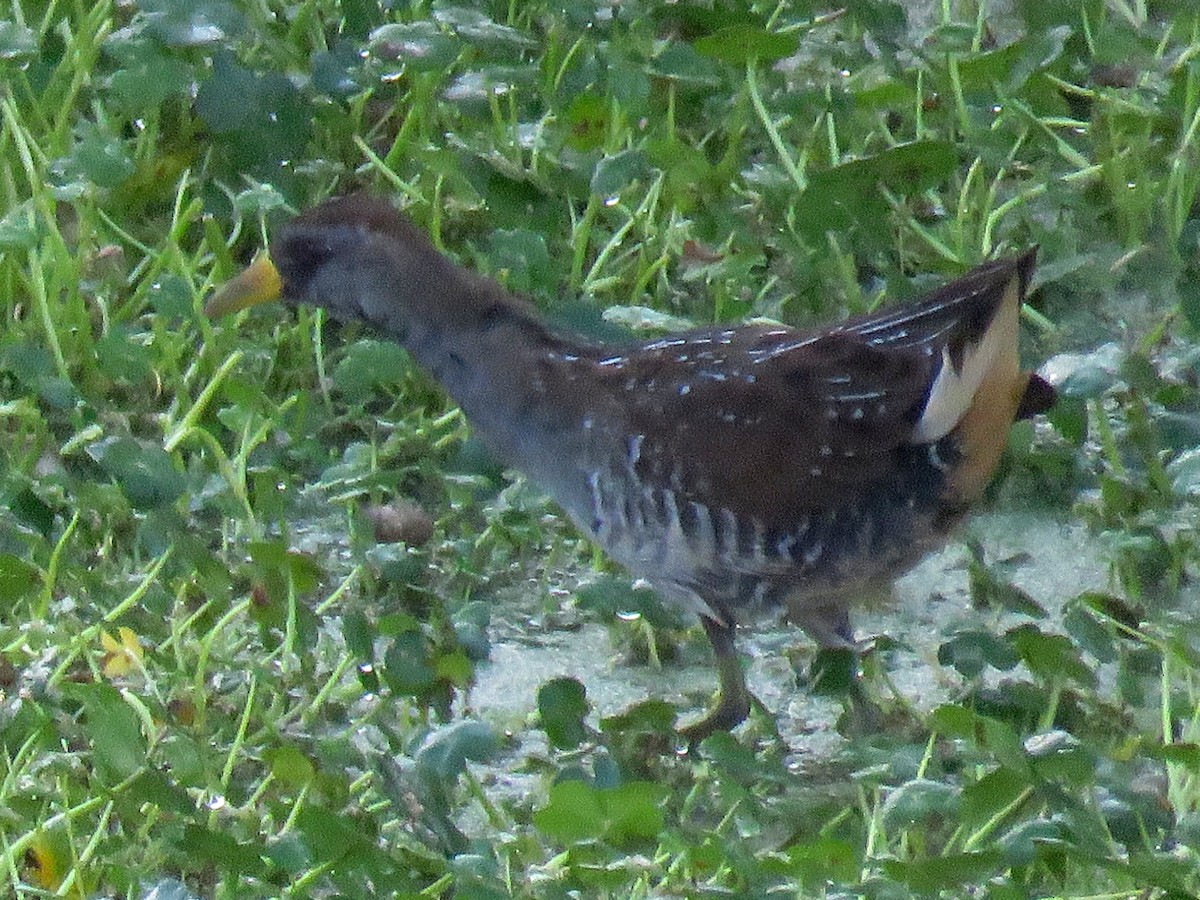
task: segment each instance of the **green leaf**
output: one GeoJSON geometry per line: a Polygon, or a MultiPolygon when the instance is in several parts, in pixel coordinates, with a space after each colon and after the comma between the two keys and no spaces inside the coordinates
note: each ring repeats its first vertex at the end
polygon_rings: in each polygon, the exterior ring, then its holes
{"type": "Polygon", "coordinates": [[[116,689],[106,684],[81,684],[65,687],[64,692],[82,703],[85,711],[84,730],[93,750],[93,765],[103,781],[109,784],[115,784],[138,773],[146,764],[146,742],[141,730],[140,720],[135,712],[116,689]]]}
{"type": "Polygon", "coordinates": [[[1002,856],[998,849],[972,853],[956,853],[916,859],[909,861],[889,860],[884,862],[884,869],[892,877],[921,892],[932,892],[948,890],[972,884],[985,882],[990,875],[997,874],[1002,865],[1002,856]]]}
{"type": "Polygon", "coordinates": [[[609,128],[610,106],[605,99],[595,93],[585,92],[576,95],[566,109],[564,119],[569,131],[567,144],[574,149],[583,152],[596,151],[602,147],[609,128]]]}
{"type": "Polygon", "coordinates": [[[287,833],[272,841],[266,848],[266,857],[279,868],[291,875],[296,875],[312,866],[312,853],[308,852],[308,848],[298,834],[292,833],[287,833]]]}
{"type": "Polygon", "coordinates": [[[957,166],[957,153],[952,143],[928,140],[900,145],[868,158],[850,161],[812,174],[807,187],[795,204],[797,229],[816,244],[822,242],[827,231],[846,229],[854,225],[870,229],[882,228],[887,221],[889,209],[879,188],[884,187],[901,196],[913,196],[938,186],[950,178],[957,166]]]}
{"type": "Polygon", "coordinates": [[[245,33],[247,26],[244,17],[233,4],[223,0],[138,0],[138,5],[146,15],[151,33],[166,45],[178,47],[200,47],[229,44],[235,37],[245,33]]]}
{"type": "Polygon", "coordinates": [[[283,74],[274,72],[259,74],[240,65],[229,51],[222,49],[214,54],[211,76],[200,84],[194,104],[197,113],[209,128],[233,167],[271,175],[278,174],[280,164],[304,157],[313,122],[313,111],[293,83],[283,74]]]}
{"type": "Polygon", "coordinates": [[[187,280],[177,274],[164,274],[151,284],[147,293],[148,301],[157,314],[169,320],[181,320],[191,316],[193,308],[193,291],[187,280]]]}
{"type": "Polygon", "coordinates": [[[298,875],[312,866],[313,860],[308,848],[300,836],[294,833],[286,833],[276,839],[269,842],[266,852],[266,856],[275,866],[292,875],[298,875]]]}
{"type": "Polygon", "coordinates": [[[0,251],[23,251],[37,246],[43,235],[43,230],[29,200],[14,205],[0,216],[0,251]]]}
{"type": "Polygon", "coordinates": [[[11,498],[9,502],[9,508],[17,520],[39,532],[43,538],[49,539],[53,528],[54,520],[54,511],[28,486],[17,491],[11,498]]]}
{"type": "Polygon", "coordinates": [[[906,12],[906,6],[894,0],[851,0],[845,5],[853,20],[860,28],[869,31],[875,40],[893,47],[908,34],[908,22],[906,12]]]}
{"type": "Polygon", "coordinates": [[[210,863],[221,871],[250,876],[261,876],[265,867],[262,858],[266,851],[256,842],[239,842],[229,834],[193,824],[187,824],[184,829],[178,848],[186,859],[210,863]]]}
{"type": "Polygon", "coordinates": [[[831,837],[820,837],[813,840],[805,840],[787,849],[790,874],[808,884],[822,884],[832,881],[851,882],[859,875],[862,863],[859,852],[853,845],[844,840],[831,837]]]}
{"type": "Polygon", "coordinates": [[[386,582],[403,585],[415,585],[420,583],[428,565],[426,557],[402,543],[376,545],[367,552],[366,558],[377,570],[381,579],[386,582]]]}
{"type": "Polygon", "coordinates": [[[534,812],[532,819],[535,826],[548,837],[563,844],[570,844],[602,837],[606,822],[605,807],[598,790],[582,780],[566,780],[554,784],[550,789],[546,806],[534,812]]]}
{"type": "Polygon", "coordinates": [[[633,705],[617,715],[601,718],[600,728],[605,734],[614,735],[633,732],[655,735],[672,734],[677,717],[677,711],[674,706],[660,699],[649,699],[633,705]]]}
{"type": "Polygon", "coordinates": [[[488,256],[492,269],[510,290],[518,293],[539,295],[549,297],[555,293],[556,283],[555,267],[548,251],[544,235],[527,229],[499,229],[492,233],[489,241],[488,256]]]}
{"type": "Polygon", "coordinates": [[[853,648],[841,647],[825,647],[819,649],[813,656],[809,666],[809,676],[813,692],[821,695],[840,697],[845,696],[851,692],[856,684],[860,662],[858,654],[853,648]]]}
{"type": "Polygon", "coordinates": [[[1020,823],[1002,836],[998,843],[1003,852],[1006,864],[1010,866],[1026,866],[1035,861],[1038,843],[1060,843],[1063,838],[1063,829],[1058,823],[1041,819],[1034,819],[1029,821],[1020,823]]]}
{"type": "Polygon", "coordinates": [[[288,744],[267,751],[264,758],[270,767],[271,774],[284,785],[293,789],[302,788],[312,782],[316,772],[313,762],[293,745],[288,744]]]}
{"type": "Polygon", "coordinates": [[[439,5],[434,6],[433,16],[438,22],[452,27],[455,32],[469,42],[480,46],[499,45],[520,49],[530,49],[536,46],[536,42],[531,37],[512,27],[498,23],[476,8],[468,6],[439,5]]]}
{"type": "Polygon", "coordinates": [[[99,187],[108,188],[118,187],[136,173],[136,166],[125,143],[116,136],[91,123],[80,126],[79,137],[68,159],[68,172],[70,176],[81,176],[99,187]]]}
{"type": "MultiPolygon", "coordinates": [[[[737,738],[727,732],[719,731],[704,739],[700,748],[703,757],[711,760],[723,777],[737,780],[746,784],[751,784],[764,776],[764,766],[752,749],[739,742],[737,738]]],[[[673,726],[673,721],[664,722],[664,733],[673,726]]]]}
{"type": "Polygon", "coordinates": [[[1131,630],[1136,630],[1140,628],[1145,620],[1144,611],[1135,606],[1131,606],[1128,601],[1108,594],[1088,591],[1078,596],[1076,600],[1095,612],[1103,618],[1111,619],[1117,623],[1131,630]]]}
{"type": "Polygon", "coordinates": [[[962,793],[961,816],[963,823],[971,827],[987,825],[996,815],[1011,806],[1023,793],[1031,788],[1031,780],[1007,767],[1001,766],[985,774],[972,784],[965,787],[962,793]]]}
{"type": "Polygon", "coordinates": [[[167,769],[177,784],[187,784],[198,783],[207,776],[207,743],[202,747],[199,742],[190,735],[184,735],[176,733],[165,738],[158,748],[167,769]]]}
{"type": "Polygon", "coordinates": [[[670,792],[666,785],[647,781],[632,781],[603,792],[602,796],[609,821],[605,837],[618,846],[627,846],[634,843],[653,840],[659,837],[664,827],[663,806],[670,792]]]}
{"type": "Polygon", "coordinates": [[[357,611],[350,611],[343,618],[343,636],[346,642],[348,651],[359,660],[356,670],[360,684],[365,692],[376,693],[380,688],[380,680],[374,664],[374,641],[376,634],[365,615],[357,611]]]}
{"type": "Polygon", "coordinates": [[[66,410],[74,408],[80,401],[79,394],[72,382],[58,375],[52,355],[42,346],[22,340],[7,345],[0,356],[0,367],[9,370],[27,391],[36,393],[41,401],[53,409],[66,410]]]}
{"type": "Polygon", "coordinates": [[[363,842],[363,836],[353,820],[322,807],[307,804],[295,820],[295,824],[312,856],[317,860],[326,864],[345,858],[363,842]]]}
{"type": "Polygon", "coordinates": [[[800,35],[794,31],[786,33],[771,32],[753,25],[741,24],[724,27],[695,41],[695,50],[704,55],[737,65],[744,65],[753,61],[772,62],[793,55],[799,47],[800,35]]]}
{"type": "Polygon", "coordinates": [[[1191,900],[1195,895],[1195,878],[1196,872],[1194,860],[1174,857],[1166,851],[1128,857],[1128,862],[1111,858],[1095,858],[1094,862],[1129,879],[1134,884],[1147,889],[1155,887],[1165,890],[1164,900],[1191,900]]]}
{"type": "Polygon", "coordinates": [[[183,493],[186,483],[170,455],[160,446],[142,443],[127,437],[105,439],[88,446],[88,453],[121,488],[134,506],[140,509],[154,509],[173,504],[183,493]]]}
{"type": "Polygon", "coordinates": [[[349,652],[360,660],[368,662],[374,660],[374,648],[375,630],[366,617],[361,611],[353,610],[347,612],[342,619],[342,632],[349,652]]]}
{"type": "Polygon", "coordinates": [[[22,340],[8,345],[0,356],[0,366],[10,371],[25,387],[34,388],[42,381],[55,375],[55,367],[53,357],[47,349],[42,346],[22,340]]]}
{"type": "Polygon", "coordinates": [[[373,0],[342,0],[339,4],[339,14],[341,18],[341,27],[343,34],[350,36],[357,42],[366,37],[371,28],[379,24],[385,17],[387,12],[390,8],[373,0]]]}
{"type": "Polygon", "coordinates": [[[311,83],[314,90],[333,98],[345,100],[362,91],[364,87],[363,61],[357,42],[342,40],[335,43],[331,50],[314,53],[311,62],[311,83]]]}
{"type": "Polygon", "coordinates": [[[608,617],[629,618],[635,614],[640,616],[656,628],[667,628],[680,627],[683,621],[675,608],[666,606],[657,593],[646,587],[634,587],[628,578],[615,575],[603,575],[577,589],[577,600],[583,608],[597,612],[608,617]]]}
{"type": "Polygon", "coordinates": [[[473,601],[454,614],[452,623],[455,636],[467,658],[472,662],[480,662],[489,658],[491,651],[491,640],[487,629],[488,619],[490,615],[486,604],[479,601],[473,601]]]}
{"type": "Polygon", "coordinates": [[[398,384],[411,370],[411,364],[407,352],[396,343],[371,340],[364,340],[351,345],[333,373],[333,385],[350,403],[364,403],[371,399],[381,385],[398,384]]]}
{"type": "MultiPolygon", "coordinates": [[[[1182,290],[1179,304],[1184,317],[1194,333],[1200,331],[1200,292],[1192,289],[1190,283],[1187,290],[1182,290]]],[[[2,238],[3,232],[0,228],[0,247],[3,246],[2,238]]],[[[0,220],[1,226],[4,220],[0,220]]]]}
{"type": "Polygon", "coordinates": [[[66,378],[56,376],[43,379],[37,384],[37,392],[40,399],[50,408],[60,410],[69,410],[80,404],[81,398],[74,384],[66,378]]]}
{"type": "Polygon", "coordinates": [[[428,736],[415,756],[416,767],[422,775],[441,781],[457,778],[465,769],[467,760],[486,763],[499,751],[499,737],[491,725],[480,721],[465,720],[437,729],[428,736]]]}
{"type": "Polygon", "coordinates": [[[1035,675],[1051,683],[1066,679],[1071,680],[1085,687],[1092,688],[1096,686],[1096,677],[1093,671],[1083,662],[1075,645],[1066,636],[1042,633],[1033,623],[1012,629],[1007,633],[1021,658],[1035,675]]]}
{"type": "Polygon", "coordinates": [[[662,807],[668,794],[667,786],[645,781],[632,781],[610,789],[599,788],[579,780],[563,780],[551,787],[547,806],[533,814],[534,825],[553,839],[569,844],[602,838],[619,846],[626,846],[657,838],[664,827],[662,807]]]}
{"type": "Polygon", "coordinates": [[[934,729],[948,735],[971,741],[978,748],[991,752],[999,762],[1017,773],[1027,776],[1029,772],[1029,764],[1022,744],[1013,728],[1006,723],[996,719],[978,714],[961,706],[950,704],[945,704],[935,709],[931,716],[931,722],[934,729]]]}
{"type": "Polygon", "coordinates": [[[1200,773],[1200,744],[1192,742],[1176,742],[1171,744],[1153,745],[1145,748],[1147,755],[1183,766],[1193,773],[1200,773]]]}
{"type": "Polygon", "coordinates": [[[1022,91],[1030,77],[1049,66],[1062,55],[1066,39],[1071,35],[1071,29],[1065,26],[1030,34],[999,49],[981,53],[967,54],[959,63],[958,69],[963,91],[991,91],[994,86],[1000,87],[1003,95],[1015,95],[1022,91]]]}
{"type": "Polygon", "coordinates": [[[1100,348],[1078,359],[1069,373],[1056,387],[1061,397],[1072,399],[1093,399],[1101,396],[1113,388],[1119,379],[1118,366],[1121,358],[1116,355],[1116,349],[1111,345],[1105,345],[1100,348]]]}
{"type": "Polygon", "coordinates": [[[590,709],[584,687],[576,678],[560,677],[547,682],[538,689],[537,702],[541,725],[553,746],[562,749],[574,748],[588,738],[589,730],[584,720],[590,709]]]}
{"type": "Polygon", "coordinates": [[[285,564],[293,585],[297,593],[304,594],[315,589],[324,576],[324,572],[313,556],[307,553],[293,550],[289,550],[286,557],[285,564]]]}
{"type": "Polygon", "coordinates": [[[1038,777],[1047,780],[1064,780],[1074,785],[1082,785],[1094,780],[1095,764],[1091,753],[1082,745],[1080,741],[1068,732],[1058,729],[1029,736],[1023,745],[1038,777]]]}
{"type": "Polygon", "coordinates": [[[111,329],[94,344],[100,370],[111,379],[132,383],[141,382],[152,375],[152,360],[148,347],[135,337],[134,330],[127,326],[118,326],[111,329]]]}
{"type": "Polygon", "coordinates": [[[671,41],[652,61],[650,67],[651,74],[671,79],[687,85],[715,88],[723,84],[719,69],[711,59],[700,54],[693,45],[683,41],[671,41]]]}
{"type": "Polygon", "coordinates": [[[1195,497],[1200,494],[1200,449],[1192,448],[1183,451],[1168,463],[1166,467],[1166,473],[1171,480],[1173,492],[1178,495],[1195,497]]]}
{"type": "Polygon", "coordinates": [[[595,169],[591,181],[591,192],[602,197],[615,197],[622,190],[637,180],[645,178],[650,169],[645,152],[639,149],[624,150],[600,160],[595,169]]]}
{"type": "Polygon", "coordinates": [[[372,56],[387,63],[401,63],[403,68],[413,72],[430,71],[445,71],[456,61],[464,46],[461,40],[442,31],[435,23],[427,21],[396,23],[384,25],[372,32],[369,41],[372,56]]]}
{"type": "Polygon", "coordinates": [[[135,806],[150,804],[163,811],[190,818],[196,815],[196,804],[186,790],[163,773],[154,769],[147,769],[139,774],[122,792],[122,800],[127,800],[135,806]]]}
{"type": "Polygon", "coordinates": [[[121,63],[109,80],[108,85],[120,108],[133,115],[143,115],[171,97],[184,95],[194,84],[194,72],[192,66],[178,57],[164,52],[161,44],[143,39],[124,42],[112,41],[107,48],[121,63]]]}
{"type": "Polygon", "coordinates": [[[438,680],[462,688],[470,684],[474,674],[474,667],[466,652],[461,649],[456,649],[449,652],[443,652],[438,655],[436,662],[435,670],[438,680]]]}
{"type": "Polygon", "coordinates": [[[424,635],[417,631],[409,631],[397,635],[385,653],[383,676],[385,682],[394,692],[419,698],[424,697],[435,684],[436,674],[432,662],[430,645],[424,635]]]}
{"type": "Polygon", "coordinates": [[[1009,643],[986,631],[980,630],[958,632],[938,648],[938,663],[944,666],[952,666],[966,678],[975,678],[989,665],[1004,672],[1010,670],[1019,662],[1019,658],[1009,643]]]}
{"type": "Polygon", "coordinates": [[[37,35],[32,29],[25,25],[11,20],[0,20],[0,61],[13,61],[25,59],[35,56],[38,48],[37,35]]]}
{"type": "Polygon", "coordinates": [[[1063,616],[1063,627],[1077,644],[1101,662],[1112,662],[1116,660],[1117,654],[1112,630],[1090,609],[1082,605],[1072,605],[1063,616]]]}
{"type": "Polygon", "coordinates": [[[37,567],[12,554],[0,554],[0,608],[9,609],[20,600],[36,592],[42,584],[42,573],[37,567]]]}
{"type": "Polygon", "coordinates": [[[889,794],[883,806],[883,819],[885,827],[890,830],[907,828],[925,823],[931,819],[949,820],[956,816],[961,802],[960,790],[949,784],[918,777],[898,787],[889,794]]]}

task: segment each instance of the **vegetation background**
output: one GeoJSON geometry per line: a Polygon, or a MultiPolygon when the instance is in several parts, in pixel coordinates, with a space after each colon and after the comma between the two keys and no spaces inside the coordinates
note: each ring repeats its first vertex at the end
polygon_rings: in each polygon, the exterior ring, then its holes
{"type": "MultiPolygon", "coordinates": [[[[1196,612],[1200,286],[1200,15],[1191,0],[942,0],[913,15],[897,2],[462,3],[13,0],[0,14],[0,483],[0,865],[6,896],[360,897],[1193,897],[1200,893],[1200,695],[1196,612]],[[496,470],[439,390],[394,346],[306,311],[256,310],[237,324],[204,320],[203,299],[265,243],[273,226],[325,195],[366,189],[390,195],[454,257],[533,297],[555,320],[595,334],[765,316],[806,325],[906,298],[995,254],[1039,243],[1042,255],[1026,342],[1031,358],[1049,357],[1064,398],[1047,425],[1016,428],[999,502],[1045,521],[1083,523],[1110,573],[1105,590],[1032,597],[978,544],[963,558],[977,623],[934,633],[942,699],[930,708],[885,690],[908,635],[880,638],[863,663],[896,717],[815,757],[763,716],[682,756],[670,736],[678,707],[657,696],[598,719],[580,680],[547,680],[522,716],[475,708],[470,689],[499,636],[533,646],[598,621],[637,659],[615,675],[704,655],[696,635],[611,571],[529,486],[496,470]]],[[[839,684],[801,649],[795,693],[839,684]]]]}

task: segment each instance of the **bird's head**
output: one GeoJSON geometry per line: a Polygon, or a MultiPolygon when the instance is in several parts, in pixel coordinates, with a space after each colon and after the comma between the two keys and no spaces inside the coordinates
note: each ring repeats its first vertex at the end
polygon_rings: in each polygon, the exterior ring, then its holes
{"type": "Polygon", "coordinates": [[[322,307],[339,320],[364,319],[379,323],[395,317],[398,297],[416,299],[430,296],[444,262],[425,237],[387,201],[359,194],[330,200],[304,212],[280,228],[273,239],[268,252],[217,291],[205,306],[206,315],[215,317],[278,299],[292,305],[305,304],[322,307]]]}

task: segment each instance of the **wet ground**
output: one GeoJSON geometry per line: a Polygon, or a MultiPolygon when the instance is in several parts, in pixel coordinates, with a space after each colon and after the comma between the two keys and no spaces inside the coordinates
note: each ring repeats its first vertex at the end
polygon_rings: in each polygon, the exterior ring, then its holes
{"type": "MultiPolygon", "coordinates": [[[[625,662],[602,624],[588,623],[567,629],[521,627],[503,610],[496,610],[491,659],[480,666],[468,703],[472,712],[526,740],[539,740],[540,732],[523,727],[535,707],[538,687],[551,678],[570,675],[585,684],[595,719],[618,712],[651,696],[702,712],[716,686],[710,653],[701,634],[686,647],[681,659],[659,668],[625,662]]],[[[907,702],[919,710],[929,710],[951,697],[960,678],[937,661],[937,649],[957,630],[988,625],[1002,629],[1026,621],[1023,617],[973,608],[968,595],[967,548],[956,540],[895,582],[891,602],[856,612],[855,623],[859,638],[888,633],[908,646],[888,655],[888,676],[907,702]]],[[[1110,587],[1102,545],[1080,525],[1058,521],[1042,513],[994,511],[975,516],[964,534],[981,542],[988,562],[1006,562],[1004,575],[1046,609],[1053,623],[1064,602],[1084,591],[1110,587]]],[[[840,702],[812,695],[798,684],[788,655],[814,649],[799,628],[764,621],[758,627],[742,629],[738,638],[751,689],[776,717],[781,734],[799,757],[834,754],[844,741],[834,726],[842,708],[840,702]]]]}

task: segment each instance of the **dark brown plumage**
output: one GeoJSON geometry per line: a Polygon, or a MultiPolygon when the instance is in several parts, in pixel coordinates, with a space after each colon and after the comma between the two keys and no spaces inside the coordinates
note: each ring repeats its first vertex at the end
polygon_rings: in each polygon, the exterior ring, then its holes
{"type": "Polygon", "coordinates": [[[704,329],[613,347],[548,330],[528,303],[448,260],[385,201],[357,196],[327,202],[297,217],[277,233],[269,255],[221,291],[208,305],[214,315],[273,298],[325,307],[335,318],[364,320],[404,345],[458,402],[479,434],[505,462],[524,471],[615,559],[700,617],[717,655],[722,696],[711,714],[683,731],[692,741],[738,724],[748,712],[749,698],[733,647],[734,625],[760,612],[783,611],[827,647],[850,643],[848,608],[855,593],[898,574],[940,543],[992,478],[1013,419],[1041,413],[1054,402],[1053,388],[1018,365],[1018,314],[1034,265],[1034,252],[987,263],[912,304],[812,331],[762,325],[704,329]]]}

